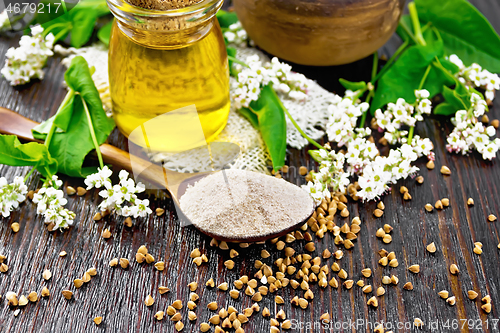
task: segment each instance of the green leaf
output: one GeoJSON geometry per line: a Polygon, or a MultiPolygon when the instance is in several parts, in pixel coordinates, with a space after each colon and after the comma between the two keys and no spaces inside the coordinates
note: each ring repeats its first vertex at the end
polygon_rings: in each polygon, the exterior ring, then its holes
{"type": "Polygon", "coordinates": [[[234,69],[233,65],[233,61],[230,59],[236,57],[237,50],[233,47],[228,47],[226,42],[226,50],[229,58],[228,59],[229,71],[231,76],[236,77],[237,77],[238,72],[234,69]]]}
{"type": "MultiPolygon", "coordinates": [[[[35,16],[28,26],[36,25],[37,24],[41,24],[44,28],[53,25],[57,23],[65,22],[69,22],[69,17],[66,13],[70,11],[76,6],[76,3],[65,2],[67,12],[65,12],[60,0],[40,0],[40,6],[46,10],[37,11],[35,16]]],[[[55,31],[51,30],[55,35],[57,35],[55,31]]]]}
{"type": "Polygon", "coordinates": [[[460,69],[459,68],[459,67],[450,61],[444,58],[440,58],[442,59],[439,59],[440,64],[451,74],[454,75],[458,73],[460,69]]]}
{"type": "Polygon", "coordinates": [[[243,116],[251,123],[254,128],[258,130],[259,128],[259,121],[257,115],[247,108],[242,108],[237,111],[243,116]]]}
{"type": "Polygon", "coordinates": [[[250,110],[257,116],[258,122],[258,127],[265,143],[271,156],[274,170],[279,170],[285,164],[286,146],[286,122],[284,108],[279,98],[273,88],[271,84],[269,84],[262,89],[258,100],[250,103],[250,110]]]}
{"type": "MultiPolygon", "coordinates": [[[[427,78],[423,86],[423,88],[428,90],[430,92],[431,98],[438,94],[442,91],[442,86],[452,86],[455,82],[455,77],[445,68],[441,64],[444,59],[440,58],[441,59],[434,60],[431,64],[431,69],[427,78]]],[[[417,86],[415,89],[419,88],[417,86]]]]}
{"type": "Polygon", "coordinates": [[[109,22],[101,28],[99,30],[97,34],[98,37],[101,42],[108,46],[109,46],[110,37],[111,33],[111,29],[112,27],[113,21],[111,21],[109,22]]]}
{"type": "Polygon", "coordinates": [[[367,85],[366,82],[363,81],[359,82],[353,82],[340,78],[339,81],[343,87],[349,90],[353,91],[362,90],[366,90],[367,85]]]}
{"type": "Polygon", "coordinates": [[[78,3],[75,8],[78,10],[83,9],[89,9],[93,11],[96,17],[100,17],[111,13],[108,6],[106,0],[83,0],[79,2],[78,3]]]}
{"type": "Polygon", "coordinates": [[[400,37],[403,41],[407,41],[412,44],[415,44],[415,42],[413,34],[413,29],[411,19],[412,18],[408,15],[403,15],[400,20],[398,26],[396,30],[396,32],[400,37]]]}
{"type": "Polygon", "coordinates": [[[76,92],[82,95],[89,107],[91,113],[97,117],[98,123],[95,127],[96,131],[100,133],[103,132],[109,132],[114,128],[114,124],[113,120],[107,117],[103,109],[101,100],[97,88],[96,88],[91,76],[91,72],[85,59],[80,56],[76,56],[72,61],[70,66],[64,75],[67,85],[76,92]]]}
{"type": "Polygon", "coordinates": [[[428,45],[414,45],[409,47],[392,66],[392,67],[383,74],[379,80],[373,101],[371,105],[371,111],[373,115],[375,110],[391,102],[396,102],[398,98],[403,98],[408,102],[412,104],[415,100],[414,90],[418,89],[421,81],[428,67],[432,66],[424,83],[423,88],[429,90],[431,97],[441,92],[443,86],[454,85],[455,79],[451,73],[441,64],[441,60],[435,60],[443,55],[443,44],[439,36],[431,29],[423,33],[428,45]]]}
{"type": "MultiPolygon", "coordinates": [[[[95,148],[93,142],[89,123],[83,103],[85,102],[88,108],[93,127],[98,144],[104,143],[114,127],[114,123],[112,119],[107,117],[103,109],[99,94],[92,80],[90,71],[87,63],[83,57],[77,55],[72,61],[70,66],[65,74],[65,79],[69,88],[73,90],[76,94],[56,115],[46,122],[53,122],[57,127],[62,129],[54,134],[50,144],[49,150],[52,156],[59,161],[59,166],[58,171],[71,176],[83,177],[87,175],[90,169],[81,169],[86,155],[95,148]]],[[[48,125],[44,123],[42,130],[38,126],[36,136],[45,136],[48,125]]]]}
{"type": "Polygon", "coordinates": [[[460,94],[459,90],[461,86],[462,85],[458,85],[456,89],[451,89],[445,86],[443,89],[442,94],[447,103],[451,105],[456,109],[454,110],[468,110],[471,106],[470,98],[470,94],[466,92],[465,94],[460,94]]]}
{"type": "Polygon", "coordinates": [[[22,145],[15,135],[0,135],[0,163],[12,166],[33,166],[45,177],[50,177],[56,173],[58,169],[58,161],[51,156],[46,146],[42,144],[34,142],[23,144],[22,145]]]}
{"type": "Polygon", "coordinates": [[[55,41],[64,40],[70,32],[72,24],[67,13],[61,16],[42,24],[43,29],[44,27],[44,32],[48,33],[52,33],[56,37],[57,37],[55,41]]]}
{"type": "MultiPolygon", "coordinates": [[[[45,140],[46,136],[50,131],[54,120],[55,119],[55,115],[43,122],[34,127],[32,130],[33,137],[38,140],[45,140]]],[[[63,131],[62,129],[58,128],[55,129],[56,133],[62,133],[63,131]]]]}
{"type": "Polygon", "coordinates": [[[33,128],[32,131],[33,137],[40,140],[44,140],[51,129],[54,123],[56,127],[56,133],[62,133],[67,131],[70,124],[73,113],[73,105],[75,96],[73,92],[67,101],[63,103],[57,113],[46,121],[41,123],[33,128]]]}
{"type": "Polygon", "coordinates": [[[231,25],[237,22],[238,22],[238,18],[235,12],[228,12],[223,10],[219,10],[216,15],[217,18],[222,29],[227,28],[231,25]]]}
{"type": "Polygon", "coordinates": [[[51,33],[58,38],[55,40],[64,40],[69,34],[71,35],[70,42],[71,46],[76,47],[81,47],[89,41],[94,29],[97,18],[110,13],[110,12],[105,0],[83,0],[76,4],[70,3],[66,3],[67,12],[64,13],[60,0],[41,0],[47,10],[50,3],[51,11],[43,11],[37,12],[34,18],[29,25],[41,24],[44,28],[44,30],[51,33]],[[57,13],[55,10],[57,7],[57,13]]]}
{"type": "Polygon", "coordinates": [[[455,114],[458,109],[452,105],[444,102],[445,103],[441,103],[434,108],[433,113],[437,115],[441,115],[448,116],[455,114]]]}
{"type": "Polygon", "coordinates": [[[444,86],[442,92],[443,97],[445,100],[445,102],[438,105],[434,110],[434,114],[443,115],[447,116],[455,114],[459,110],[468,110],[472,107],[471,97],[473,93],[477,94],[481,96],[483,95],[476,90],[472,88],[467,88],[463,83],[458,80],[455,80],[456,83],[454,89],[444,86]]]}
{"type": "Polygon", "coordinates": [[[95,12],[91,9],[79,9],[78,7],[69,12],[72,24],[71,37],[71,41],[70,39],[71,46],[78,48],[82,46],[89,41],[92,35],[96,21],[97,17],[95,12]]]}
{"type": "Polygon", "coordinates": [[[415,0],[416,5],[421,23],[431,22],[433,26],[437,28],[443,40],[446,55],[457,54],[466,65],[477,63],[488,70],[494,72],[500,72],[500,37],[485,17],[471,4],[465,0],[415,0]]]}

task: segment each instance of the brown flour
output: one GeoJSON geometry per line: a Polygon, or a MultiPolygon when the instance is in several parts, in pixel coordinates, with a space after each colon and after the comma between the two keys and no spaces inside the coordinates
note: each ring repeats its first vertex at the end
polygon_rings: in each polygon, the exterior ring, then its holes
{"type": "Polygon", "coordinates": [[[310,195],[300,188],[284,180],[254,172],[239,170],[225,170],[208,176],[202,179],[193,186],[188,188],[180,201],[180,206],[182,210],[195,226],[206,232],[228,238],[242,238],[257,237],[272,234],[288,228],[307,218],[313,211],[314,206],[310,195]]]}
{"type": "Polygon", "coordinates": [[[147,45],[164,47],[166,45],[177,44],[191,35],[196,33],[200,28],[207,24],[202,24],[208,16],[204,14],[200,23],[200,15],[199,10],[191,12],[189,9],[175,14],[167,11],[185,8],[203,2],[205,3],[205,10],[213,8],[214,4],[201,0],[125,0],[128,4],[149,10],[153,10],[164,11],[163,14],[144,15],[144,12],[135,20],[127,20],[126,25],[135,30],[133,35],[137,35],[144,39],[142,43],[147,45]],[[167,34],[155,35],[156,32],[163,33],[167,34]]]}
{"type": "Polygon", "coordinates": [[[133,5],[147,9],[158,10],[163,10],[178,9],[187,7],[200,2],[203,0],[125,0],[129,3],[133,5]]]}

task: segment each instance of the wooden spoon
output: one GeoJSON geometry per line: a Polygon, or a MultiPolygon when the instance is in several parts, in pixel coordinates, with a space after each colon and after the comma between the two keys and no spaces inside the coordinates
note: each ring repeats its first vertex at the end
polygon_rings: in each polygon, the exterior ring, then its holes
{"type": "MultiPolygon", "coordinates": [[[[134,174],[134,171],[141,170],[139,177],[144,179],[163,189],[168,189],[175,204],[177,212],[181,212],[179,201],[189,185],[193,185],[202,178],[215,172],[191,173],[181,173],[172,171],[128,153],[114,146],[107,144],[101,144],[100,149],[104,162],[128,171],[134,174]]],[[[15,135],[19,138],[26,141],[38,141],[33,136],[31,130],[39,124],[11,110],[0,107],[0,133],[11,135],[15,135]]],[[[214,238],[221,240],[232,242],[256,242],[278,237],[286,234],[304,224],[314,211],[314,206],[311,199],[311,211],[305,220],[298,221],[292,226],[277,232],[245,238],[238,238],[224,237],[220,234],[215,235],[205,230],[191,221],[194,226],[202,232],[214,238]]],[[[190,220],[183,214],[185,219],[190,220]]]]}

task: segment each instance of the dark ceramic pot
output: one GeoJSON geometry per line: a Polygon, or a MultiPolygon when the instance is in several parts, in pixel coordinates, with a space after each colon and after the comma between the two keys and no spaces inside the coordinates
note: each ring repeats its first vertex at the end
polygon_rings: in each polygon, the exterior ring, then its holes
{"type": "Polygon", "coordinates": [[[404,6],[405,0],[233,0],[234,6],[239,18],[250,37],[258,46],[273,55],[298,64],[318,66],[339,65],[353,62],[369,55],[385,44],[395,30],[404,6]]]}

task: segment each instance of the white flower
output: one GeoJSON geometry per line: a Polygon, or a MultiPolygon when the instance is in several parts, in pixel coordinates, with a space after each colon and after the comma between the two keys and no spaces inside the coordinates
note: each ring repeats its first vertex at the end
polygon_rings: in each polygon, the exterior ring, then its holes
{"type": "Polygon", "coordinates": [[[429,91],[425,89],[421,89],[423,90],[415,90],[415,95],[417,99],[428,99],[430,95],[429,91]]]}
{"type": "Polygon", "coordinates": [[[105,189],[101,190],[99,194],[104,200],[100,203],[99,207],[101,211],[107,211],[111,212],[115,211],[118,215],[127,216],[132,216],[136,217],[141,216],[145,216],[151,213],[148,200],[142,200],[138,199],[136,194],[141,193],[145,191],[145,186],[140,182],[136,184],[133,179],[129,178],[129,173],[124,170],[120,170],[118,177],[120,179],[119,183],[113,185],[110,179],[112,172],[110,169],[105,166],[95,174],[90,175],[85,179],[85,183],[91,188],[93,186],[97,188],[104,186],[105,189]]]}
{"type": "Polygon", "coordinates": [[[320,204],[323,199],[331,196],[330,190],[344,192],[349,182],[349,175],[343,171],[345,158],[343,154],[339,153],[336,154],[334,151],[328,152],[325,150],[320,150],[319,153],[321,160],[318,173],[314,172],[311,173],[313,180],[302,186],[311,196],[317,204],[320,204]]]}
{"type": "Polygon", "coordinates": [[[490,91],[489,90],[485,91],[485,96],[488,100],[492,101],[493,100],[495,96],[495,92],[494,91],[490,91]]]}
{"type": "Polygon", "coordinates": [[[320,204],[321,202],[325,197],[324,193],[325,186],[321,183],[320,182],[314,183],[310,181],[305,185],[301,185],[303,189],[310,194],[316,204],[320,204]]]}
{"type": "Polygon", "coordinates": [[[263,64],[258,55],[247,56],[246,62],[250,68],[245,68],[238,64],[233,67],[238,72],[236,80],[232,81],[231,93],[235,109],[248,108],[251,102],[258,100],[262,87],[272,83],[275,90],[279,95],[290,98],[297,101],[303,101],[307,99],[307,78],[301,74],[291,72],[291,66],[280,62],[277,58],[273,58],[270,62],[263,64]]]}
{"type": "Polygon", "coordinates": [[[500,78],[497,74],[491,73],[483,68],[479,65],[475,63],[468,67],[465,67],[462,61],[455,55],[449,56],[449,60],[455,64],[459,67],[459,72],[455,75],[459,80],[460,82],[464,83],[467,87],[480,88],[485,90],[485,95],[486,99],[492,101],[495,95],[495,91],[500,89],[500,78]]]}
{"type": "Polygon", "coordinates": [[[416,106],[418,112],[425,114],[431,114],[432,104],[430,100],[426,98],[420,100],[417,107],[416,106]]]}
{"type": "Polygon", "coordinates": [[[387,184],[390,180],[391,173],[384,170],[384,158],[379,157],[372,163],[368,165],[364,168],[363,173],[358,179],[358,183],[361,188],[361,190],[357,192],[357,195],[365,201],[374,200],[378,198],[386,192],[389,188],[387,184]]]}
{"type": "Polygon", "coordinates": [[[415,136],[412,141],[411,145],[414,151],[417,155],[418,157],[427,156],[429,157],[432,152],[434,147],[432,141],[427,138],[422,139],[418,136],[415,136]]]}
{"type": "Polygon", "coordinates": [[[239,21],[229,26],[225,32],[223,34],[226,39],[228,43],[234,44],[241,47],[245,47],[247,43],[248,39],[248,37],[247,33],[243,28],[240,22],[239,21]]]}
{"type": "Polygon", "coordinates": [[[231,43],[235,41],[236,39],[236,35],[235,33],[230,31],[226,31],[224,34],[225,39],[226,37],[227,42],[231,43]]]}
{"type": "Polygon", "coordinates": [[[64,197],[64,192],[58,188],[62,187],[62,182],[57,176],[53,176],[52,179],[48,180],[38,192],[34,194],[33,202],[37,204],[37,214],[43,215],[45,224],[54,223],[54,230],[67,228],[74,223],[75,213],[63,207],[68,202],[64,197]]]}
{"type": "Polygon", "coordinates": [[[495,143],[495,142],[491,142],[485,146],[484,147],[481,152],[483,159],[488,160],[490,160],[494,158],[499,148],[498,144],[495,143]]]}
{"type": "Polygon", "coordinates": [[[26,198],[27,188],[22,177],[16,176],[13,182],[9,184],[5,177],[0,177],[0,212],[3,217],[9,217],[11,211],[18,208],[19,204],[23,202],[26,198]]]}
{"type": "Polygon", "coordinates": [[[452,122],[455,126],[452,132],[448,135],[446,148],[450,152],[460,153],[464,155],[468,154],[474,149],[480,153],[484,159],[490,160],[494,158],[498,149],[498,139],[491,141],[490,137],[495,136],[496,132],[494,126],[485,127],[482,123],[478,121],[476,117],[483,115],[486,107],[485,102],[479,95],[473,93],[471,100],[473,104],[471,110],[467,111],[463,110],[457,111],[454,118],[452,118],[452,122]]]}
{"type": "Polygon", "coordinates": [[[133,207],[134,211],[133,214],[134,218],[140,217],[144,217],[152,213],[152,211],[149,207],[149,200],[147,199],[141,200],[137,199],[135,204],[133,207]]]}
{"type": "Polygon", "coordinates": [[[136,191],[134,179],[121,179],[120,182],[120,190],[125,201],[132,201],[132,195],[134,195],[136,191]]]}
{"type": "Polygon", "coordinates": [[[19,85],[27,83],[33,78],[43,79],[44,75],[43,69],[48,57],[53,55],[52,49],[54,41],[54,37],[50,32],[45,38],[43,35],[43,29],[40,25],[31,28],[32,37],[26,35],[21,37],[18,48],[11,48],[7,50],[5,64],[0,73],[9,81],[11,85],[19,85]]]}
{"type": "Polygon", "coordinates": [[[90,175],[86,177],[84,181],[87,186],[87,190],[89,190],[95,187],[96,188],[100,188],[106,185],[104,184],[106,183],[110,183],[109,179],[112,175],[112,171],[106,166],[105,165],[102,169],[98,169],[98,172],[90,175]]]}
{"type": "Polygon", "coordinates": [[[119,176],[120,181],[127,180],[129,175],[129,173],[125,170],[121,170],[119,173],[118,178],[119,176]]]}
{"type": "Polygon", "coordinates": [[[464,67],[464,65],[462,61],[457,55],[453,54],[450,56],[449,57],[449,61],[455,64],[461,71],[464,67]]]}

